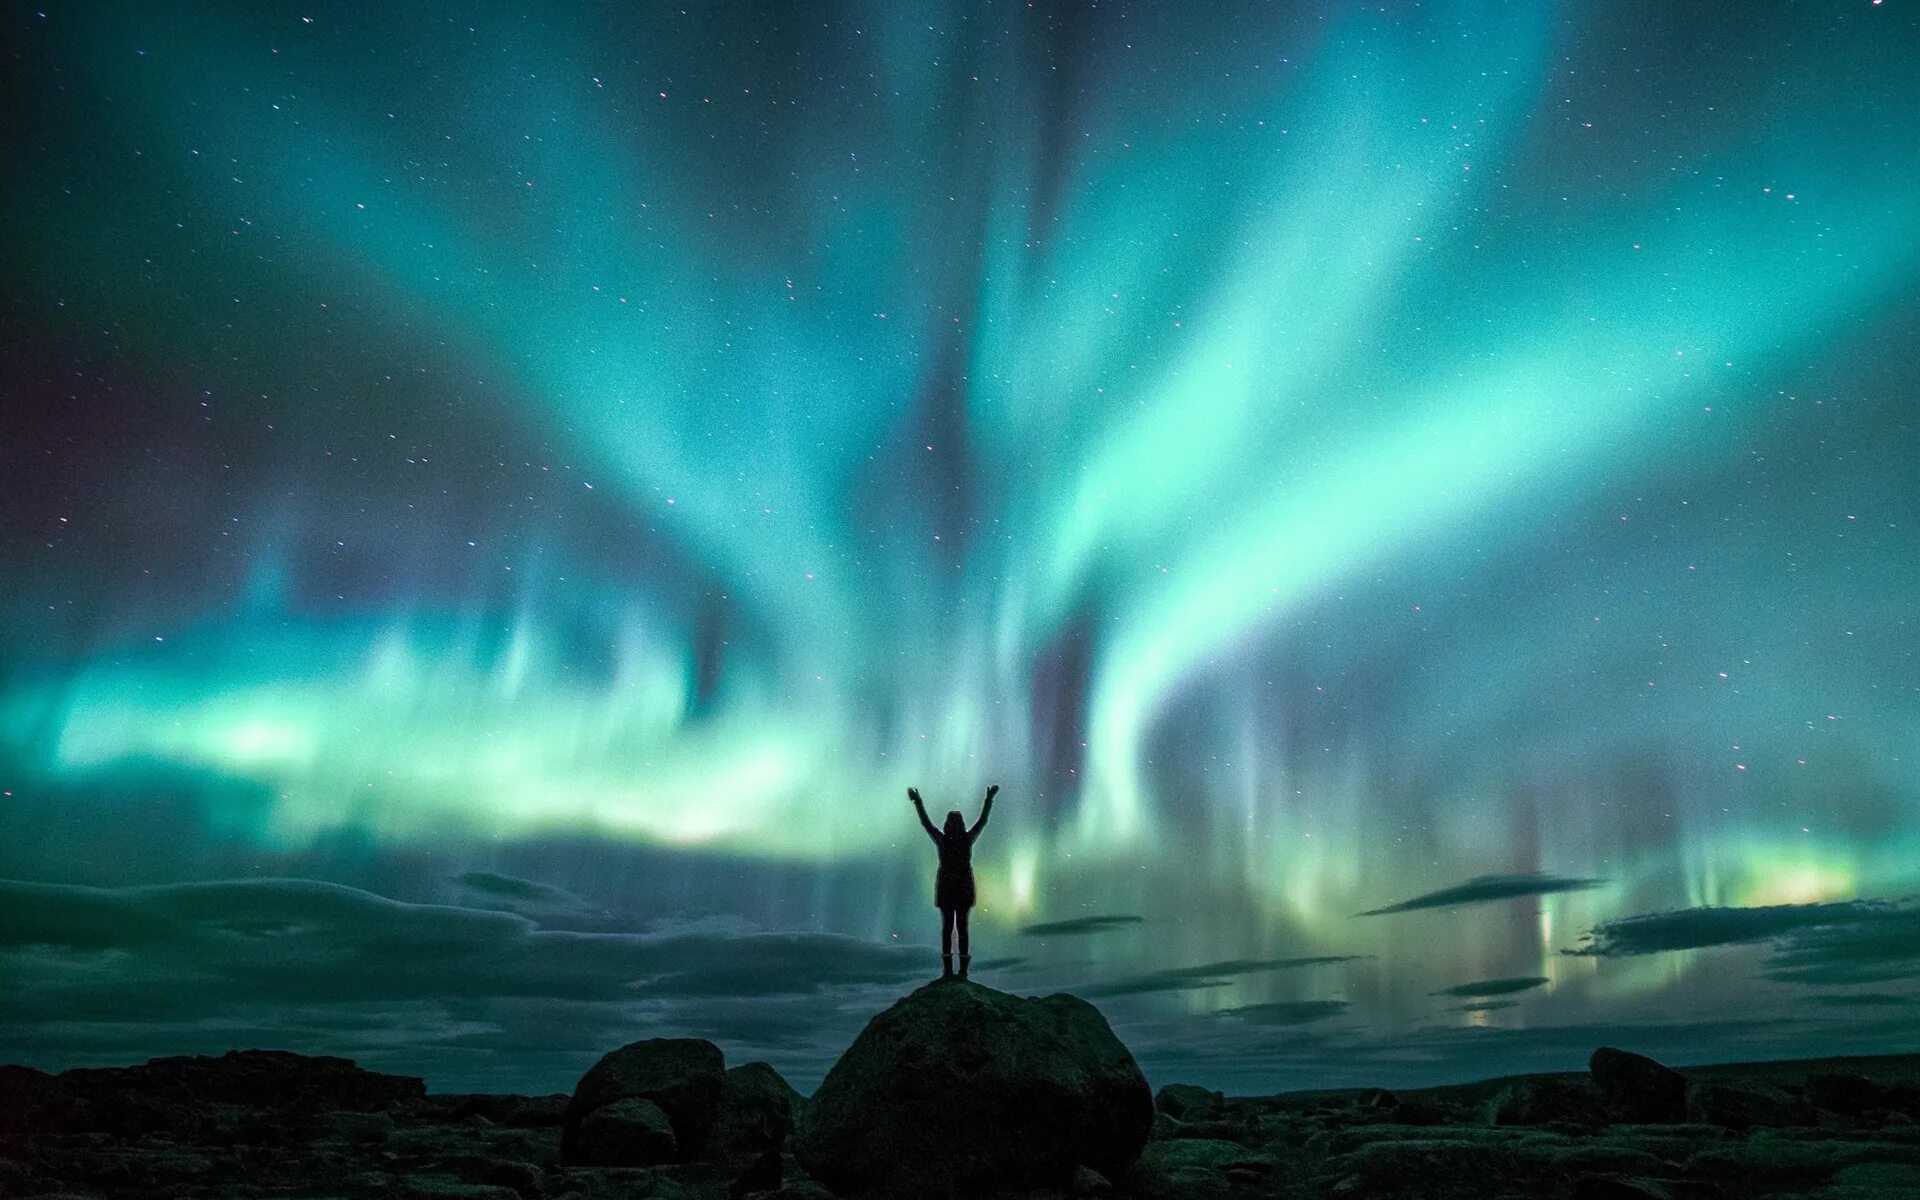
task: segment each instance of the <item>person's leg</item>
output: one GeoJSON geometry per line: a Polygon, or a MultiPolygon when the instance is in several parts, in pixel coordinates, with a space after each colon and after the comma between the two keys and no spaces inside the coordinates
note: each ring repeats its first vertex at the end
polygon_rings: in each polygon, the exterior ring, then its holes
{"type": "Polygon", "coordinates": [[[967,909],[956,909],[954,919],[957,932],[960,961],[960,978],[967,978],[970,960],[967,909]]]}
{"type": "Polygon", "coordinates": [[[956,910],[943,908],[940,912],[941,922],[941,950],[943,961],[943,978],[953,974],[952,944],[956,910]]]}

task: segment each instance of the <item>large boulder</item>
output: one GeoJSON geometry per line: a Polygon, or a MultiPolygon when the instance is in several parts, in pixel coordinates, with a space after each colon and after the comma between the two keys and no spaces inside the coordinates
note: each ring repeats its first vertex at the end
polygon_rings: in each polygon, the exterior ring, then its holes
{"type": "Polygon", "coordinates": [[[596,1110],[627,1100],[645,1100],[658,1108],[669,1122],[679,1157],[693,1157],[703,1148],[713,1124],[725,1084],[724,1060],[718,1046],[701,1039],[650,1039],[630,1044],[606,1055],[581,1078],[563,1115],[562,1156],[569,1162],[580,1161],[582,1123],[596,1110]]]}
{"type": "Polygon", "coordinates": [[[794,1128],[794,1115],[805,1101],[767,1062],[752,1062],[725,1071],[721,1096],[703,1155],[709,1161],[739,1165],[754,1163],[771,1151],[776,1157],[794,1128]]]}
{"type": "Polygon", "coordinates": [[[1134,1163],[1146,1141],[1155,1113],[1152,1093],[1132,1056],[1092,1005],[1068,994],[1023,999],[968,981],[941,981],[924,986],[873,1019],[832,1069],[802,1111],[795,1137],[795,1154],[808,1172],[839,1193],[905,1196],[972,1195],[997,1188],[1068,1187],[1081,1164],[1110,1176],[1134,1163]]]}
{"type": "Polygon", "coordinates": [[[1687,1090],[1684,1076],[1651,1058],[1624,1050],[1604,1046],[1594,1050],[1589,1063],[1590,1078],[1602,1101],[1617,1120],[1632,1123],[1683,1123],[1687,1121],[1687,1090]]]}

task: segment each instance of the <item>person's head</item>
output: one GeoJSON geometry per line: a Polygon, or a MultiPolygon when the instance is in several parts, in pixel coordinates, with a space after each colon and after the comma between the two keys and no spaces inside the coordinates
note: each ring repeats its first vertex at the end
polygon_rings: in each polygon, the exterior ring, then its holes
{"type": "Polygon", "coordinates": [[[952,810],[946,815],[943,832],[947,835],[959,834],[965,832],[965,822],[962,813],[957,810],[952,810]]]}

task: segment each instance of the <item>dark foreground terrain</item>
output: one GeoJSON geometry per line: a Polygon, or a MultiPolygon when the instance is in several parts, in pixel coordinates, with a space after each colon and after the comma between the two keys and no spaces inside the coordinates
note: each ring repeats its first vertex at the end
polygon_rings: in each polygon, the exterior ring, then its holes
{"type": "Polygon", "coordinates": [[[1630,1052],[1599,1048],[1587,1074],[1532,1076],[1396,1094],[1376,1089],[1236,1099],[1177,1083],[1154,1094],[1096,1009],[1069,995],[1027,1000],[965,982],[926,986],[875,1018],[810,1100],[799,1097],[764,1063],[726,1068],[716,1047],[690,1038],[639,1042],[608,1054],[568,1096],[430,1095],[420,1080],[364,1071],[344,1060],[256,1050],[54,1075],[0,1066],[0,1197],[214,1197],[466,1198],[482,1200],[714,1197],[806,1198],[943,1196],[1572,1198],[1614,1200],[1811,1196],[1839,1200],[1920,1195],[1920,1055],[1672,1070],[1630,1052]]]}

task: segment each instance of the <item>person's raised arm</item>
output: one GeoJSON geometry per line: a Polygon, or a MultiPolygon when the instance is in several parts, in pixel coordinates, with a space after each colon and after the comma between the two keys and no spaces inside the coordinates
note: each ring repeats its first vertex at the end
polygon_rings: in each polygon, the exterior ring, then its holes
{"type": "Polygon", "coordinates": [[[987,789],[981,814],[969,831],[968,835],[970,841],[978,836],[986,824],[990,815],[993,801],[999,789],[997,785],[990,785],[987,789]]]}
{"type": "Polygon", "coordinates": [[[908,794],[916,810],[919,820],[929,837],[937,843],[940,841],[940,835],[926,813],[923,802],[916,788],[908,787],[908,794]]]}

